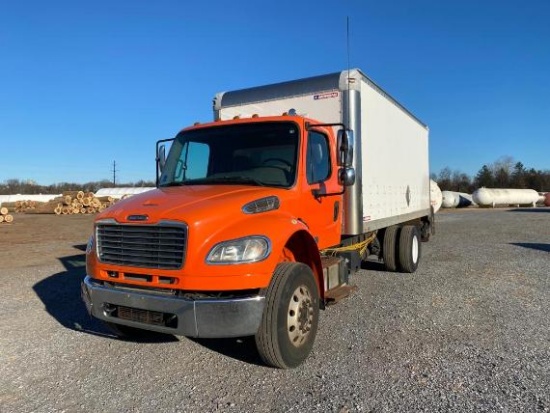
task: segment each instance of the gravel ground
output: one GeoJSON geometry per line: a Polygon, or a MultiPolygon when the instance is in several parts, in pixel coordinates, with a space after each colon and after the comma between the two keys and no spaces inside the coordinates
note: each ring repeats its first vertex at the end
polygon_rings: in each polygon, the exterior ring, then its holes
{"type": "MultiPolygon", "coordinates": [[[[511,210],[459,210],[439,213],[437,235],[423,247],[423,259],[416,275],[385,273],[375,261],[353,278],[359,289],[353,296],[323,312],[313,353],[303,366],[293,370],[275,370],[262,365],[250,339],[234,340],[194,340],[182,337],[156,335],[146,342],[122,341],[110,335],[100,324],[88,318],[79,297],[79,284],[84,274],[84,256],[81,250],[89,231],[89,220],[79,220],[81,228],[72,244],[61,246],[63,254],[54,255],[52,245],[36,242],[28,247],[48,254],[41,263],[26,264],[25,254],[20,254],[20,265],[0,265],[0,412],[148,412],[153,411],[210,412],[363,412],[470,411],[550,412],[550,320],[546,309],[550,295],[550,208],[511,210]]],[[[0,230],[0,248],[6,256],[12,247],[0,230]]]]}

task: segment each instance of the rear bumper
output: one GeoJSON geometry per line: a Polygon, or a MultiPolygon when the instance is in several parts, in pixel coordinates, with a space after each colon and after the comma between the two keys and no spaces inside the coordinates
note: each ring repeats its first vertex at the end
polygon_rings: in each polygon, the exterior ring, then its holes
{"type": "Polygon", "coordinates": [[[260,324],[264,306],[264,297],[259,296],[234,299],[217,299],[193,300],[138,291],[131,291],[107,287],[93,280],[90,276],[86,276],[81,285],[82,298],[90,315],[104,321],[165,333],[184,336],[210,338],[235,337],[254,335],[258,329],[260,324]],[[117,317],[117,307],[133,310],[145,310],[171,318],[171,322],[166,325],[155,324],[117,317]]]}

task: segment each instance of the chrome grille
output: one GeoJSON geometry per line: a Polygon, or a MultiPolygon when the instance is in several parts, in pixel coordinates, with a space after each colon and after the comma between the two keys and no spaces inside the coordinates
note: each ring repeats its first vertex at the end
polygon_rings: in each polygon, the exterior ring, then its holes
{"type": "Polygon", "coordinates": [[[157,225],[131,225],[111,223],[98,223],[96,235],[99,260],[104,263],[156,269],[178,269],[183,267],[187,242],[187,226],[179,223],[164,223],[157,225]]]}

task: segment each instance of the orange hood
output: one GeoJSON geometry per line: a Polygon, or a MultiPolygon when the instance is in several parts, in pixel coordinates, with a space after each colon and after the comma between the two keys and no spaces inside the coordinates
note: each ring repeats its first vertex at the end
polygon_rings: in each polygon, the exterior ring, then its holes
{"type": "Polygon", "coordinates": [[[225,215],[238,213],[246,203],[265,197],[289,192],[283,189],[252,186],[232,185],[194,185],[177,187],[161,188],[145,192],[120,201],[98,215],[97,219],[114,219],[120,223],[135,222],[137,219],[127,219],[131,216],[139,216],[142,223],[154,224],[161,220],[171,220],[184,221],[189,223],[202,220],[223,219],[225,215]]]}

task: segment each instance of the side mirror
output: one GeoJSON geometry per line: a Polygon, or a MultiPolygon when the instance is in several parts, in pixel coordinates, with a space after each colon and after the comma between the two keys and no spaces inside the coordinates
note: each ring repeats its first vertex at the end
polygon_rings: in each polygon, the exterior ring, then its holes
{"type": "Polygon", "coordinates": [[[355,169],[351,167],[344,167],[339,169],[338,174],[338,180],[339,184],[345,187],[354,185],[356,177],[355,173],[355,169]]]}
{"type": "Polygon", "coordinates": [[[337,137],[337,144],[338,158],[337,160],[338,166],[346,167],[351,167],[353,164],[353,144],[354,140],[353,131],[351,130],[339,129],[337,137]]]}
{"type": "Polygon", "coordinates": [[[166,150],[165,145],[160,145],[157,150],[157,160],[158,170],[161,174],[166,164],[166,150]]]}
{"type": "Polygon", "coordinates": [[[166,139],[160,140],[156,142],[156,184],[158,188],[160,176],[165,168],[166,162],[166,149],[165,144],[169,142],[171,143],[174,142],[175,138],[170,139],[166,139]]]}

